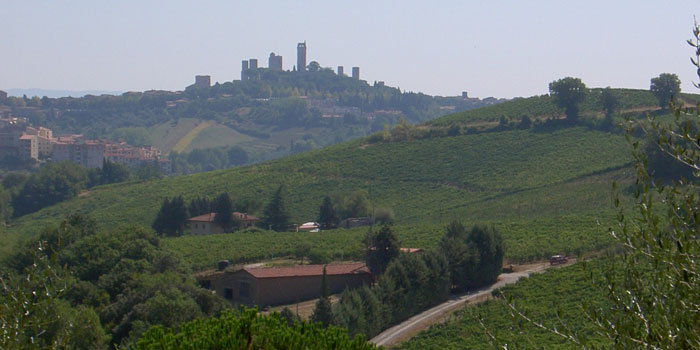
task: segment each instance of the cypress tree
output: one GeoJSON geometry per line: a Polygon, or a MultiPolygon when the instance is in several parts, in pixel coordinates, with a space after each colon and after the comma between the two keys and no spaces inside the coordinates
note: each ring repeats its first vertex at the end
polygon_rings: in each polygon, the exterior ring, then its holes
{"type": "Polygon", "coordinates": [[[334,314],[333,316],[329,295],[329,291],[327,281],[326,267],[324,265],[323,272],[321,283],[321,296],[317,302],[311,318],[312,322],[321,322],[326,328],[330,325],[334,324],[334,314]]]}
{"type": "Polygon", "coordinates": [[[230,232],[234,227],[235,219],[233,215],[233,203],[228,193],[222,193],[216,198],[212,204],[212,209],[216,214],[214,218],[214,222],[220,226],[225,232],[230,232]]]}
{"type": "Polygon", "coordinates": [[[319,210],[319,216],[318,221],[323,229],[335,228],[338,224],[339,220],[337,216],[330,197],[326,195],[319,210]]]}
{"type": "Polygon", "coordinates": [[[276,231],[283,231],[287,229],[289,224],[289,217],[287,213],[284,197],[284,190],[283,185],[280,185],[273,195],[271,200],[266,207],[264,211],[264,216],[262,222],[263,228],[270,228],[276,231]]]}

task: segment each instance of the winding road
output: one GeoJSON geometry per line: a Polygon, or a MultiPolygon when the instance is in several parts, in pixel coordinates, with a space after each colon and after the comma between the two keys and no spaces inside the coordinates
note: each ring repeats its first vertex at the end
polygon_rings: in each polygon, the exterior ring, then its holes
{"type": "Polygon", "coordinates": [[[516,282],[522,277],[526,277],[533,273],[541,272],[550,267],[549,263],[531,264],[519,271],[508,273],[502,273],[499,277],[497,282],[489,287],[457,295],[452,295],[449,300],[443,303],[414,316],[403,322],[384,331],[369,341],[379,346],[390,347],[410,338],[422,330],[439,321],[446,315],[461,307],[466,303],[472,301],[480,301],[480,299],[486,299],[491,293],[494,290],[516,282]]]}

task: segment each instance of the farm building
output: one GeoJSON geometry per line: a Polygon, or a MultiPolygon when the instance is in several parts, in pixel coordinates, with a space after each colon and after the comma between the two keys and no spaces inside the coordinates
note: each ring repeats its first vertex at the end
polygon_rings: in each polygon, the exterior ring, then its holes
{"type": "MultiPolygon", "coordinates": [[[[209,213],[193,217],[187,220],[187,224],[191,234],[195,234],[199,235],[204,234],[209,234],[224,233],[223,229],[213,221],[217,213],[209,213]]],[[[254,216],[245,213],[233,212],[234,217],[241,222],[243,228],[254,226],[260,219],[254,216]]]]}
{"type": "Polygon", "coordinates": [[[349,263],[347,264],[310,265],[303,265],[280,267],[268,267],[245,268],[234,271],[219,271],[200,274],[196,277],[202,286],[213,290],[227,300],[234,304],[263,307],[270,305],[288,304],[311,299],[319,297],[324,265],[326,268],[327,280],[330,293],[338,293],[348,288],[356,288],[371,282],[371,274],[364,263],[349,263]]]}

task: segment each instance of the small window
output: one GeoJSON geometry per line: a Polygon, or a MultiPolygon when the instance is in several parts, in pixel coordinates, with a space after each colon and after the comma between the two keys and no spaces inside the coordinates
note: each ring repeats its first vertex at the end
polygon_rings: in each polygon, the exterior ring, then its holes
{"type": "Polygon", "coordinates": [[[200,283],[201,287],[207,289],[211,289],[211,281],[209,280],[201,280],[200,283]]]}
{"type": "Polygon", "coordinates": [[[224,291],[224,298],[230,300],[233,298],[233,290],[230,288],[225,288],[224,291]]]}
{"type": "Polygon", "coordinates": [[[250,297],[250,283],[245,282],[241,282],[239,288],[239,296],[243,298],[247,298],[250,297]]]}

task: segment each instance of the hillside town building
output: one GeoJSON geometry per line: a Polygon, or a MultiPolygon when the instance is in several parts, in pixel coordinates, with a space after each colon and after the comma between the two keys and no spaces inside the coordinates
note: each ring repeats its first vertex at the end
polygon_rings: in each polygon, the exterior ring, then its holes
{"type": "Polygon", "coordinates": [[[328,289],[331,294],[339,293],[346,289],[358,288],[363,285],[371,283],[372,277],[370,271],[363,262],[352,263],[320,265],[302,265],[279,267],[248,267],[232,271],[227,270],[201,273],[197,276],[200,285],[213,291],[235,305],[243,305],[263,307],[271,305],[277,305],[294,303],[320,297],[321,283],[324,266],[326,270],[328,289]]]}
{"type": "MultiPolygon", "coordinates": [[[[224,231],[214,220],[217,213],[209,213],[193,217],[187,220],[187,225],[191,234],[200,235],[224,233],[224,231]]],[[[260,219],[252,215],[246,214],[248,213],[233,212],[234,218],[240,222],[243,228],[251,227],[258,223],[260,219]]]]}
{"type": "Polygon", "coordinates": [[[170,174],[172,170],[170,160],[161,157],[161,152],[153,147],[136,147],[123,143],[111,143],[106,141],[86,139],[83,135],[54,135],[51,129],[43,127],[34,127],[29,125],[26,119],[22,118],[7,117],[0,119],[0,156],[13,156],[23,159],[48,160],[53,162],[68,161],[89,168],[101,168],[105,160],[126,165],[132,167],[147,165],[156,165],[163,174],[170,174]]]}

